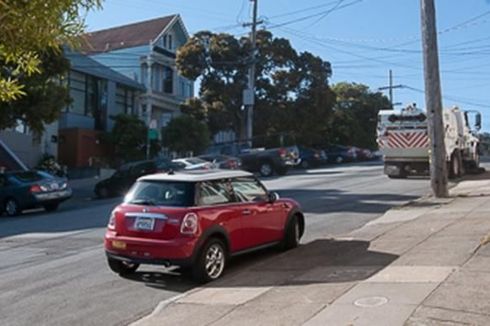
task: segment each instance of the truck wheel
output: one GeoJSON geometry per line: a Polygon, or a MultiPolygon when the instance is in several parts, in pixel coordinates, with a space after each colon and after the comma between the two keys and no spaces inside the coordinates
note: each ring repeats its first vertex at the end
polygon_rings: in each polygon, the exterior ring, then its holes
{"type": "Polygon", "coordinates": [[[461,172],[459,152],[455,152],[451,155],[451,159],[449,163],[449,178],[452,179],[459,177],[461,172]]]}
{"type": "Polygon", "coordinates": [[[266,161],[261,163],[259,168],[259,172],[261,176],[266,177],[272,176],[273,172],[273,167],[271,163],[266,161]]]}

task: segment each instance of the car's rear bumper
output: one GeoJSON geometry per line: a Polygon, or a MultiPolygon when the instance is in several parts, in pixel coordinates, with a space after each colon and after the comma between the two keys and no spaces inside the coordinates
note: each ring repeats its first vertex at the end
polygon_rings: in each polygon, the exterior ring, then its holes
{"type": "Polygon", "coordinates": [[[71,198],[72,194],[72,190],[68,188],[68,189],[43,193],[34,194],[33,196],[35,201],[40,204],[51,202],[61,202],[71,198]]]}
{"type": "Polygon", "coordinates": [[[165,240],[147,239],[116,235],[115,231],[107,231],[105,237],[104,244],[107,256],[114,259],[136,263],[164,265],[176,265],[183,266],[190,265],[193,260],[197,239],[195,238],[182,238],[171,240],[165,240]]]}

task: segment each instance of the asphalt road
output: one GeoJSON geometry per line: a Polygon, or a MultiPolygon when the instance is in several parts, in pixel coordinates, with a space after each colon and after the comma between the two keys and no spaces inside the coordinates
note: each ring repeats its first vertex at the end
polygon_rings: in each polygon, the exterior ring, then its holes
{"type": "MultiPolygon", "coordinates": [[[[55,213],[34,212],[15,218],[0,217],[0,325],[125,325],[151,312],[160,301],[170,298],[194,287],[192,282],[176,273],[158,267],[144,266],[131,278],[124,279],[110,272],[106,265],[102,244],[104,230],[110,211],[117,203],[118,199],[92,202],[88,201],[82,205],[68,206],[55,213]]],[[[294,198],[301,203],[306,214],[307,228],[303,243],[320,237],[340,235],[358,228],[379,216],[392,207],[417,198],[429,192],[429,181],[425,179],[391,180],[382,174],[382,167],[379,163],[346,165],[303,171],[294,171],[291,175],[265,180],[266,185],[281,195],[294,198]]],[[[269,251],[250,255],[232,263],[231,271],[266,258],[275,253],[269,251]]]]}

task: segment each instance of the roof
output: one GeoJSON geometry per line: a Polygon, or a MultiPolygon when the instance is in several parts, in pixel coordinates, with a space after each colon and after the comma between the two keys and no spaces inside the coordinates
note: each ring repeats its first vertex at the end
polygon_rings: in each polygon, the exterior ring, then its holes
{"type": "Polygon", "coordinates": [[[172,174],[166,173],[162,173],[150,175],[145,176],[137,179],[141,181],[143,180],[152,181],[170,181],[193,182],[198,182],[212,180],[224,179],[240,177],[249,177],[254,175],[252,173],[240,170],[228,170],[216,169],[214,170],[199,170],[179,171],[172,174]]]}
{"type": "Polygon", "coordinates": [[[128,77],[108,67],[85,55],[75,52],[69,50],[65,50],[65,54],[66,58],[70,60],[72,70],[95,76],[101,78],[117,82],[117,83],[145,91],[145,86],[128,77]]]}
{"type": "Polygon", "coordinates": [[[156,39],[166,27],[170,25],[173,21],[179,17],[177,14],[135,23],[111,28],[88,33],[84,35],[86,42],[83,46],[83,51],[87,53],[92,53],[105,52],[120,49],[134,47],[148,44],[156,39]]]}

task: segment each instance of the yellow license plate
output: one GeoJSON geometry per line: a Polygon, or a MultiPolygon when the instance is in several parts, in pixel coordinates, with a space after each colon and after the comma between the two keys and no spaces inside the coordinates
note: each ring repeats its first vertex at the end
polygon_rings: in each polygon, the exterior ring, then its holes
{"type": "Polygon", "coordinates": [[[126,243],[122,241],[119,241],[115,240],[117,241],[112,241],[112,246],[117,249],[125,249],[126,247],[126,243]]]}

